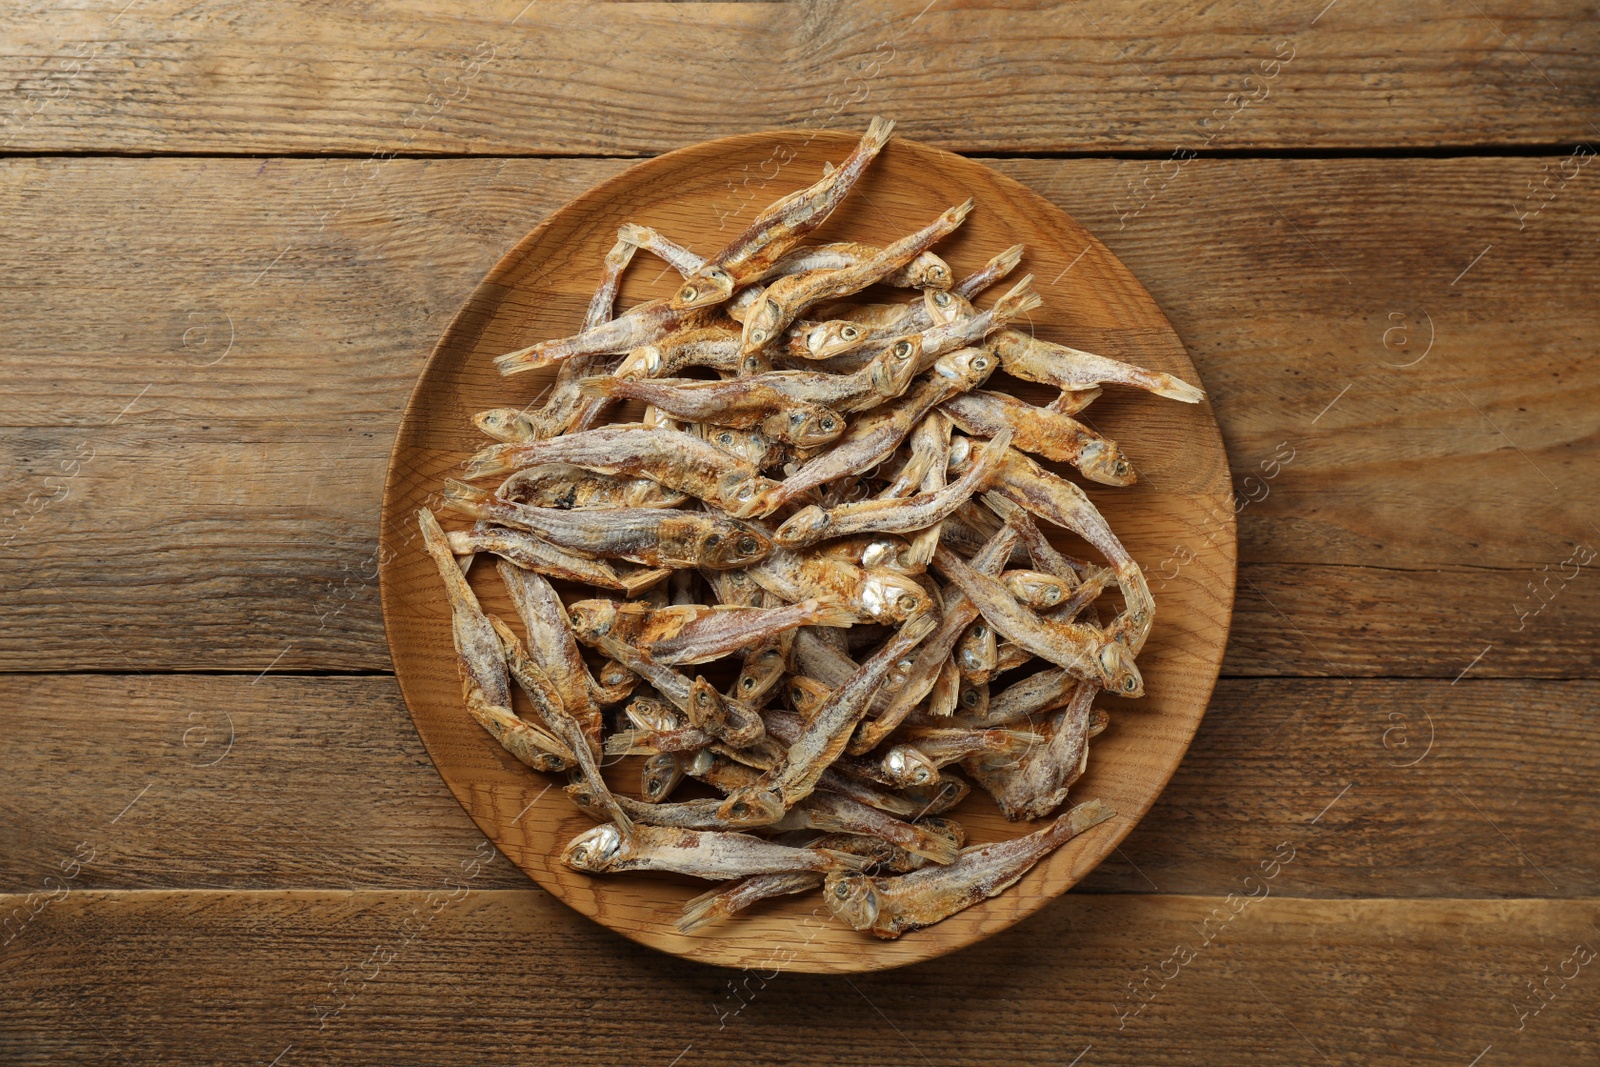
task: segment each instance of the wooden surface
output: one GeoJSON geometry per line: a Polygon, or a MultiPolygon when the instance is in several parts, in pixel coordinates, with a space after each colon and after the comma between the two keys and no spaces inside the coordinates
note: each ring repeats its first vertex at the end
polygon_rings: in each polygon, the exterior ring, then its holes
{"type": "MultiPolygon", "coordinates": [[[[553,369],[504,378],[492,360],[537,340],[568,336],[582,322],[598,267],[629,220],[669,235],[739,234],[766,203],[802,189],[855,146],[851,134],[807,130],[793,135],[753,134],[707,142],[636,165],[564,206],[499,261],[454,319],[418,380],[401,423],[386,482],[380,545],[384,622],[401,689],[436,767],[477,824],[515,864],[569,906],[635,941],[698,961],[742,969],[770,962],[774,943],[799,941],[785,956],[786,969],[811,973],[854,973],[916,963],[972,944],[1045,906],[1109,856],[1170,779],[1205,711],[1226,644],[1237,559],[1228,463],[1211,407],[1176,403],[1125,389],[1093,405],[1096,427],[1137,454],[1143,482],[1129,488],[1092,487],[1090,497],[1134,558],[1154,558],[1201,530],[1205,538],[1164,593],[1150,638],[1138,658],[1146,695],[1132,704],[1104,697],[1117,727],[1096,741],[1087,773],[1074,788],[1074,804],[1099,798],[1117,814],[1113,825],[1073,839],[1002,896],[889,943],[815,917],[822,902],[814,892],[782,898],[708,932],[685,936],[674,925],[704,884],[672,877],[595,877],[574,871],[558,859],[564,846],[593,825],[592,819],[558,797],[540,802],[552,779],[531,774],[463,713],[450,613],[434,563],[415,532],[418,509],[439,506],[442,487],[485,442],[468,415],[497,406],[526,407],[551,387],[553,369]],[[725,174],[759,167],[785,159],[760,199],[730,197],[725,174]]],[[[958,155],[897,139],[890,142],[815,238],[887,245],[970,197],[982,205],[938,250],[960,278],[1019,241],[1045,306],[1028,317],[1035,335],[1194,381],[1198,376],[1171,326],[1142,285],[1088,231],[1028,188],[958,155]]],[[[1048,824],[1011,824],[981,792],[952,810],[973,844],[1010,840],[1048,824]]],[[[682,279],[643,265],[625,276],[619,307],[669,297],[682,279]]],[[[508,620],[517,617],[498,575],[483,566],[468,575],[486,609],[508,620]]],[[[1044,405],[1058,392],[998,376],[990,384],[1044,405]]],[[[625,760],[612,773],[636,796],[640,760],[625,760]]],[[[471,525],[446,511],[441,520],[456,529],[471,525]]]]}
{"type": "Polygon", "coordinates": [[[843,5],[533,5],[458,14],[446,6],[215,3],[14,10],[1,51],[11,103],[0,170],[0,299],[6,566],[0,572],[0,851],[2,1060],[20,1063],[384,1062],[895,1063],[1591,1063],[1600,1044],[1594,963],[1557,978],[1579,941],[1598,949],[1596,572],[1558,577],[1576,544],[1595,546],[1600,170],[1560,173],[1576,142],[1596,144],[1593,4],[1123,4],[881,6],[852,22],[843,5]],[[938,962],[856,979],[729,973],[675,961],[606,933],[531,887],[502,857],[471,867],[483,839],[435,773],[390,677],[374,583],[378,503],[399,411],[445,322],[496,260],[552,209],[640,156],[774,123],[853,128],[876,109],[898,117],[907,135],[984,159],[1064,208],[1129,267],[1176,326],[1212,397],[1242,499],[1245,475],[1287,440],[1297,455],[1239,514],[1241,577],[1224,675],[1188,757],[1144,821],[1081,887],[1010,931],[938,962]],[[1132,983],[1174,972],[1174,954],[1283,841],[1298,851],[1270,887],[1120,1030],[1132,983]],[[1297,49],[1262,100],[1208,141],[1190,125],[1211,116],[1280,40],[1297,49]],[[597,44],[626,55],[626,78],[591,63],[597,44]],[[906,29],[873,71],[881,25],[906,29]],[[731,41],[771,55],[735,65],[731,41]]]}

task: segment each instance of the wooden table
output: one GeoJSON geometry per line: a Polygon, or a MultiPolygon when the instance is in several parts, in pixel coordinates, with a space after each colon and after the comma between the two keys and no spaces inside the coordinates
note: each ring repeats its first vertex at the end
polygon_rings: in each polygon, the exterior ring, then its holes
{"type": "MultiPolygon", "coordinates": [[[[1160,3],[622,4],[118,2],[11,11],[0,68],[9,103],[0,186],[6,570],[0,580],[0,989],[0,1060],[11,1063],[1111,1064],[1593,1063],[1600,1049],[1600,839],[1596,838],[1600,440],[1600,168],[1588,169],[1600,131],[1600,24],[1593,4],[1486,0],[1286,5],[1160,3]],[[1224,429],[1239,498],[1241,571],[1231,647],[1211,709],[1186,761],[1149,817],[1080,890],[984,944],[922,967],[850,979],[708,970],[633,946],[548,899],[484,843],[431,768],[393,683],[377,605],[375,541],[381,481],[401,405],[442,326],[494,260],[548,211],[637,158],[724,134],[781,125],[860,129],[876,111],[897,117],[903,135],[973,155],[1040,191],[1088,226],[1147,284],[1189,346],[1224,429]]],[[[1155,580],[1182,563],[1142,559],[1155,580]]]]}

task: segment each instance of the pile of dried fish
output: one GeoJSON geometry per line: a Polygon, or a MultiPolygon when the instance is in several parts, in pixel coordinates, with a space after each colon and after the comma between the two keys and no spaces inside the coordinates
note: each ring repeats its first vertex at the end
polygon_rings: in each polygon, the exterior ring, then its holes
{"type": "Polygon", "coordinates": [[[850,157],[815,183],[770,205],[732,243],[705,259],[644,226],[622,226],[580,332],[498,357],[504,375],[556,366],[554,384],[537,410],[495,409],[474,419],[492,439],[443,490],[446,506],[477,524],[448,534],[423,510],[420,530],[448,590],[468,712],[516,758],[539,772],[572,772],[571,800],[601,823],[566,846],[563,861],[584,872],[663,871],[728,882],[689,903],[679,927],[692,932],[763,899],[824,886],[829,907],[851,926],[890,938],[1002,892],[1055,847],[1113,814],[1101,801],[1083,803],[1026,837],[967,849],[962,825],[944,815],[977,784],[1011,820],[1043,819],[1057,811],[1086,764],[1088,741],[1108,724],[1094,694],[1143,695],[1135,659],[1151,627],[1154,604],[1138,567],[1078,485],[1039,462],[1067,464],[1092,481],[1125,486],[1136,476],[1116,444],[1072,417],[1113,383],[1193,403],[1201,392],[1178,379],[1033,338],[1014,324],[1040,302],[1027,276],[982,312],[972,302],[1020,264],[1018,245],[962,280],[931,249],[974,209],[970,199],[884,248],[855,242],[806,244],[886,144],[892,123],[876,119],[850,157]],[[676,294],[612,315],[621,275],[638,250],[651,251],[684,277],[676,294]],[[483,611],[463,575],[476,553],[494,555],[523,631],[483,611]],[[1061,390],[1045,408],[982,387],[995,370],[1061,390]],[[607,786],[600,767],[622,756],[644,756],[637,798],[607,786]],[[1064,557],[1035,521],[1081,536],[1110,566],[1064,557]],[[910,290],[910,299],[878,304],[844,302],[874,284],[910,290]],[[644,404],[640,422],[601,425],[617,400],[644,404]],[[548,578],[602,589],[601,598],[559,597],[548,578]],[[1096,601],[1115,586],[1121,609],[1104,623],[1096,601]],[[531,717],[513,711],[512,684],[529,697],[531,717]],[[686,779],[703,784],[696,797],[669,799],[686,779]],[[493,492],[469,483],[502,478],[493,492]]]}

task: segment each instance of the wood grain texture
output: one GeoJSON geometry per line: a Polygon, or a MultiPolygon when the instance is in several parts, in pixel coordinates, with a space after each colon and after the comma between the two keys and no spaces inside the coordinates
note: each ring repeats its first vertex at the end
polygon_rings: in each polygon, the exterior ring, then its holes
{"type": "MultiPolygon", "coordinates": [[[[1575,966],[1575,946],[1595,946],[1600,900],[1498,902],[1262,899],[1248,905],[1210,897],[1066,897],[1021,925],[953,956],[886,974],[841,977],[706,968],[650,952],[579,919],[540,891],[478,891],[466,879],[428,892],[68,892],[39,910],[0,960],[0,981],[8,1006],[0,1027],[11,1063],[271,1063],[500,1064],[510,1062],[784,1065],[800,1062],[980,1065],[1030,1063],[1169,1064],[1418,1064],[1460,1067],[1490,1048],[1497,1064],[1585,1063],[1600,1051],[1600,989],[1591,962],[1552,994],[1538,1015],[1519,1020],[1518,1007],[1535,1002],[1525,983],[1575,966]]],[[[8,912],[27,898],[0,898],[8,912]]]]}
{"type": "Polygon", "coordinates": [[[12,20],[0,75],[15,99],[0,136],[12,151],[648,155],[724,135],[776,127],[857,128],[876,112],[894,115],[910,138],[965,152],[1310,148],[1551,143],[1590,138],[1600,44],[1592,4],[1499,1],[1397,5],[1365,0],[1264,7],[1253,3],[1012,4],[986,0],[895,0],[879,4],[607,4],[602,18],[589,3],[499,0],[464,11],[444,3],[336,5],[306,0],[252,6],[155,0],[137,5],[27,10],[12,20]],[[1234,115],[1241,94],[1258,102],[1234,115]]]}
{"type": "MultiPolygon", "coordinates": [[[[1292,841],[1299,855],[1272,891],[1281,896],[1556,897],[1600,895],[1600,842],[1571,828],[1600,819],[1590,784],[1600,769],[1600,744],[1590,722],[1600,691],[1594,682],[1370,680],[1223,679],[1180,769],[1136,828],[1078,887],[1083,892],[1223,895],[1241,890],[1240,856],[1265,856],[1281,841],[1292,841]]],[[[484,841],[433,769],[392,679],[268,676],[255,683],[247,676],[0,676],[0,755],[12,784],[0,806],[0,891],[32,891],[83,841],[98,851],[76,882],[79,888],[337,889],[434,888],[484,841]],[[115,744],[103,742],[107,715],[114,716],[115,744]]],[[[526,888],[527,878],[503,859],[485,866],[474,884],[486,888],[526,888]]]]}
{"type": "MultiPolygon", "coordinates": [[[[745,967],[766,957],[771,939],[821,906],[811,893],[783,899],[750,920],[685,937],[674,927],[683,905],[706,887],[685,879],[593,877],[567,867],[559,853],[593,822],[567,804],[541,804],[521,764],[462,712],[462,692],[448,600],[416,528],[419,508],[439,508],[443,484],[482,444],[470,414],[496,406],[526,407],[550,388],[555,368],[505,378],[494,366],[495,356],[540,340],[565,337],[592,297],[594,271],[629,220],[669,233],[740,233],[766,202],[804,188],[855,146],[853,137],[817,130],[801,148],[762,133],[708,142],[639,164],[561,208],[502,258],[464,304],[423,370],[403,417],[386,481],[382,510],[380,572],[385,626],[399,684],[424,742],[446,782],[481,829],[540,885],[586,916],[644,944],[703,962],[745,967]],[[761,200],[721,208],[727,173],[783,158],[790,160],[761,200]]],[[[1210,523],[1214,534],[1165,597],[1138,660],[1145,692],[1121,731],[1099,741],[1077,796],[1103,800],[1117,816],[1110,824],[1068,841],[1003,894],[892,942],[829,925],[797,951],[791,967],[807,972],[848,973],[902,965],[952,951],[1007,927],[1062,893],[1109,853],[1161,792],[1203,716],[1225,647],[1237,566],[1227,463],[1216,424],[1206,401],[1184,405],[1128,389],[1095,405],[1100,426],[1115,439],[1138,443],[1152,482],[1125,488],[1089,487],[1086,492],[1129,553],[1144,558],[1195,526],[1210,523]]],[[[1137,280],[1079,225],[1025,187],[963,157],[894,138],[814,236],[820,240],[853,239],[884,246],[971,197],[984,206],[938,247],[959,278],[1019,241],[1027,244],[1045,308],[1030,315],[1029,328],[1042,338],[1079,347],[1089,331],[1106,354],[1193,382],[1198,376],[1163,314],[1137,280]]],[[[1047,825],[1008,823],[986,797],[974,795],[953,810],[972,844],[1011,839],[1047,825]]],[[[513,620],[515,613],[499,576],[485,566],[469,574],[485,610],[513,620]]],[[[619,305],[671,296],[678,278],[625,280],[619,305]]],[[[470,524],[448,514],[441,520],[458,529],[470,524]]],[[[1034,403],[1049,402],[1049,391],[1033,390],[1034,403]]]]}
{"type": "MultiPolygon", "coordinates": [[[[262,669],[282,653],[279,668],[386,669],[375,581],[376,509],[397,417],[430,345],[498,255],[552,209],[624,167],[615,161],[48,160],[10,160],[0,167],[0,199],[10,239],[0,243],[0,269],[17,283],[0,289],[8,397],[0,412],[6,552],[25,565],[0,572],[0,665],[8,669],[262,669]],[[92,456],[69,481],[61,464],[92,456]],[[62,225],[81,209],[93,225],[62,225]]],[[[1600,315],[1589,296],[1600,284],[1600,190],[1589,167],[1527,220],[1526,184],[1560,163],[1527,159],[1365,160],[1191,160],[1170,180],[1146,162],[998,160],[991,164],[1064,206],[1124,260],[1174,319],[1218,410],[1241,498],[1261,490],[1242,481],[1287,440],[1297,456],[1240,514],[1241,584],[1225,674],[1455,677],[1489,646],[1469,677],[1594,677],[1600,590],[1589,568],[1569,584],[1541,584],[1581,541],[1600,547],[1586,502],[1595,498],[1600,417],[1600,315]],[[1161,192],[1130,218],[1128,184],[1149,178],[1161,192]]],[[[1181,571],[1177,545],[1144,563],[1153,576],[1181,571]]]]}

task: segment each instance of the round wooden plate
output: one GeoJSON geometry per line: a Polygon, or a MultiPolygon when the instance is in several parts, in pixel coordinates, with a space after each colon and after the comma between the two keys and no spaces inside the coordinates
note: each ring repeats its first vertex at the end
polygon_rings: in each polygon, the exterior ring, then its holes
{"type": "MultiPolygon", "coordinates": [[[[1148,693],[1141,701],[1099,696],[1113,723],[1092,745],[1088,772],[1073,789],[1074,802],[1103,797],[1119,815],[1058,850],[1003,895],[894,941],[881,941],[832,919],[818,893],[766,902],[719,926],[685,937],[673,927],[682,903],[705,886],[667,875],[587,876],[561,866],[557,855],[568,840],[592,824],[561,794],[562,783],[528,770],[499,747],[465,712],[452,648],[449,610],[434,565],[422,550],[414,518],[420,506],[438,508],[442,480],[485,441],[469,420],[477,410],[529,404],[549,383],[548,373],[501,378],[491,361],[498,354],[577,330],[618,225],[633,220],[704,253],[725,244],[766,203],[810,183],[854,146],[853,134],[784,130],[712,141],[643,162],[593,189],[549,217],[496,265],[452,322],[420,377],[403,418],[388,472],[381,524],[381,602],[398,681],[426,747],[447,784],[485,834],[539,884],[576,910],[640,943],[687,958],[732,967],[829,972],[870,971],[930,959],[1007,928],[1065,891],[1112,851],[1163,789],[1198,727],[1220,666],[1231,615],[1236,555],[1230,475],[1219,431],[1210,410],[1111,385],[1084,416],[1118,442],[1141,474],[1130,488],[1088,486],[1090,495],[1148,576],[1157,604],[1155,627],[1139,661],[1148,693]]],[[[1031,322],[1039,336],[1200,382],[1180,340],[1147,291],[1101,243],[1050,202],[978,162],[895,138],[815,239],[889,243],[971,195],[978,209],[938,250],[961,276],[1019,240],[1044,303],[1031,322]]],[[[974,843],[1014,837],[1036,827],[1007,822],[976,789],[956,812],[974,843]]],[[[678,278],[643,253],[629,271],[618,307],[671,293],[678,278]]],[[[492,568],[479,563],[470,577],[487,610],[515,619],[492,568]]],[[[996,376],[989,384],[1044,403],[1049,393],[996,376]]],[[[637,790],[636,761],[610,769],[623,789],[637,790]]]]}

